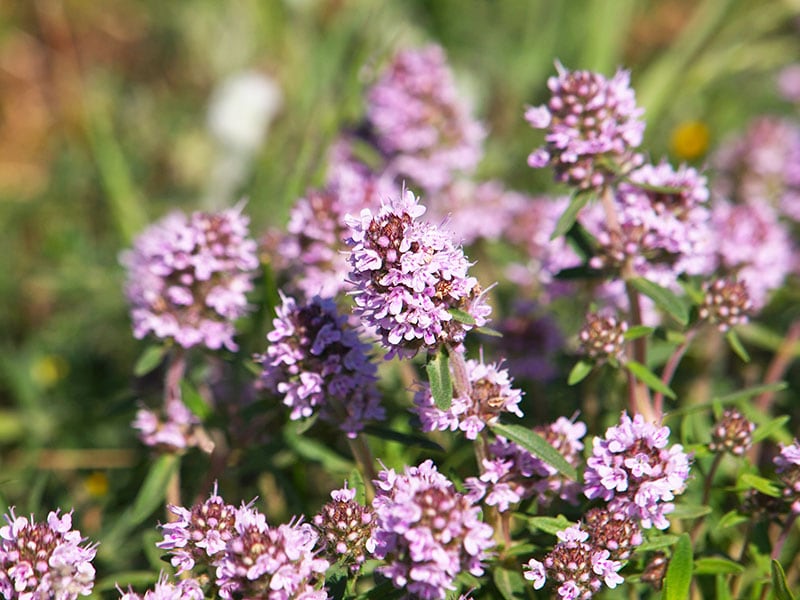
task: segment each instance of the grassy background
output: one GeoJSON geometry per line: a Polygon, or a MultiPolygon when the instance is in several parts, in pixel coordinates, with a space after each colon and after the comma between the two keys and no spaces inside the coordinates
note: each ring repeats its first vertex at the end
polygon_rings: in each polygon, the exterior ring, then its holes
{"type": "MultiPolygon", "coordinates": [[[[138,399],[152,392],[153,382],[134,380],[132,366],[145,344],[131,338],[118,255],[145,225],[176,206],[189,211],[200,207],[218,151],[206,128],[206,112],[211,91],[225,76],[250,68],[270,74],[283,90],[284,102],[262,150],[235,196],[248,196],[254,234],[285,222],[289,207],[306,187],[320,183],[325,150],[340,128],[357,122],[363,109],[361,92],[373,69],[397,46],[437,42],[445,47],[462,86],[491,131],[480,176],[501,178],[510,186],[533,194],[550,188],[549,174],[531,171],[524,161],[538,139],[522,118],[523,106],[542,101],[555,59],[572,69],[596,69],[610,75],[618,65],[629,69],[648,123],[646,144],[655,158],[670,155],[669,136],[680,123],[699,120],[709,128],[712,147],[755,114],[797,110],[775,98],[774,81],[779,68],[800,59],[797,0],[543,0],[517,1],[409,0],[402,2],[343,0],[139,1],[13,0],[0,3],[0,280],[0,506],[15,505],[21,514],[74,506],[83,535],[102,538],[139,488],[151,461],[129,427],[138,399]]],[[[119,540],[136,539],[131,549],[114,548],[100,560],[100,572],[143,566],[139,533],[122,532],[119,540]]]]}

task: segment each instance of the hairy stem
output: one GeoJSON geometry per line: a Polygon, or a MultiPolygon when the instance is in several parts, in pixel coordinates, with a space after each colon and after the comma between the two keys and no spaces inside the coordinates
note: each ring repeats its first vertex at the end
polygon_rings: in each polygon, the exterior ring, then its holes
{"type": "MultiPolygon", "coordinates": [[[[645,384],[639,381],[629,373],[628,377],[629,397],[629,405],[632,413],[640,413],[649,421],[660,421],[662,415],[660,411],[655,411],[651,402],[649,390],[645,384]]],[[[621,276],[624,282],[629,305],[629,325],[634,327],[642,324],[641,307],[639,293],[629,282],[636,274],[630,259],[626,259],[621,268],[621,276]]],[[[622,239],[622,232],[614,203],[612,188],[606,185],[601,194],[601,200],[611,238],[622,239]]],[[[646,366],[647,359],[647,343],[645,337],[640,337],[629,342],[629,351],[634,360],[646,366]]]]}
{"type": "MultiPolygon", "coordinates": [[[[661,380],[666,386],[670,385],[673,377],[686,351],[697,334],[697,329],[692,329],[686,333],[686,339],[679,345],[678,345],[669,358],[662,372],[662,376],[661,380]]],[[[656,392],[653,399],[653,407],[656,415],[663,415],[663,393],[656,392]]]]}

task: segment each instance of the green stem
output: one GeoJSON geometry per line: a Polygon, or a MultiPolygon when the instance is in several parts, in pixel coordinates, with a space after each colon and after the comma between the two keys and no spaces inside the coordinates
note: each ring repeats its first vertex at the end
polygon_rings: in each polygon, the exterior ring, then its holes
{"type": "MultiPolygon", "coordinates": [[[[703,494],[701,502],[702,507],[708,505],[710,497],[713,481],[722,459],[725,453],[719,452],[715,456],[708,473],[705,477],[703,494]]],[[[706,515],[704,515],[697,518],[690,533],[690,537],[693,546],[701,530],[706,515]]]]}
{"type": "Polygon", "coordinates": [[[374,497],[374,490],[373,481],[378,478],[374,466],[374,459],[371,450],[362,435],[358,435],[355,439],[348,438],[348,444],[355,459],[359,470],[364,478],[366,499],[369,504],[374,497]]]}

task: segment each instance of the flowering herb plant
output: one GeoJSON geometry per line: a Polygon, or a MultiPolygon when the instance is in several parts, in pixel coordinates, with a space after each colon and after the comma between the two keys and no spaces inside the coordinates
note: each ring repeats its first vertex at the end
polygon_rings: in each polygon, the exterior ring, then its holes
{"type": "Polygon", "coordinates": [[[652,159],[644,144],[647,118],[626,69],[609,76],[556,63],[541,104],[518,108],[535,139],[526,165],[556,182],[558,192],[508,190],[501,181],[480,179],[479,163],[490,132],[462,98],[442,47],[400,49],[371,75],[361,121],[342,129],[328,150],[326,180],[293,203],[287,228],[258,232],[251,227],[247,204],[169,215],[142,231],[121,255],[134,338],[149,342],[134,370],[139,379],[157,381],[159,404],[141,402],[132,425],[153,462],[132,507],[97,545],[72,528],[73,513],[54,510],[42,522],[9,508],[0,531],[0,594],[5,598],[71,600],[94,593],[97,561],[162,507],[151,551],[159,554],[143,579],[107,573],[98,587],[118,598],[256,600],[530,598],[792,598],[800,572],[796,519],[800,511],[800,448],[777,404],[800,334],[796,319],[761,373],[756,368],[720,387],[708,382],[712,369],[746,365],[758,343],[758,320],[780,294],[797,295],[797,234],[800,211],[800,124],[763,117],[699,166],[652,159]],[[261,497],[237,495],[257,479],[261,497]]]}

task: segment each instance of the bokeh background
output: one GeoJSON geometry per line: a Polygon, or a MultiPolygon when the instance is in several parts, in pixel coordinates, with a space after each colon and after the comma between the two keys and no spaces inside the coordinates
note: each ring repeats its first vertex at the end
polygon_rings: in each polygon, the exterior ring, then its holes
{"type": "MultiPolygon", "coordinates": [[[[322,182],[325,153],[341,127],[355,126],[363,111],[363,89],[377,67],[399,46],[438,43],[446,49],[460,86],[490,130],[479,177],[502,179],[512,188],[534,193],[550,188],[549,174],[529,170],[525,159],[537,140],[522,118],[524,105],[541,103],[556,59],[571,69],[594,69],[609,75],[619,66],[628,68],[647,122],[646,144],[652,155],[702,166],[712,148],[759,113],[796,114],[798,107],[776,95],[776,78],[783,68],[800,60],[800,3],[796,0],[409,0],[393,2],[358,0],[203,0],[164,2],[160,0],[3,0],[0,4],[0,436],[0,507],[17,506],[20,514],[43,512],[57,506],[76,508],[76,523],[85,535],[100,540],[140,487],[152,459],[129,427],[139,398],[158,383],[134,378],[132,368],[145,344],[132,338],[122,286],[125,275],[117,257],[144,226],[174,208],[188,210],[227,206],[246,196],[254,234],[285,223],[290,205],[309,187],[322,182]],[[274,103],[266,135],[235,149],[217,129],[209,108],[231,79],[254,73],[273,83],[274,103]]],[[[100,573],[147,567],[144,538],[157,534],[146,530],[118,538],[135,541],[130,549],[113,548],[98,559],[100,573]]]]}

